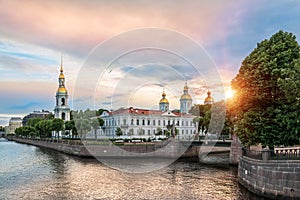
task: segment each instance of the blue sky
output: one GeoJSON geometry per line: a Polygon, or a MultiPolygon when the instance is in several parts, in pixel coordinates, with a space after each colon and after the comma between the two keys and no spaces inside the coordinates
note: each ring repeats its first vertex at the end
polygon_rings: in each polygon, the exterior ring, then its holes
{"type": "MultiPolygon", "coordinates": [[[[81,99],[73,98],[74,90],[81,67],[86,64],[91,51],[100,44],[130,30],[148,27],[155,27],[174,31],[186,36],[200,45],[212,62],[212,67],[218,71],[223,81],[223,88],[227,91],[230,87],[230,80],[236,75],[243,59],[255,48],[256,44],[280,30],[291,32],[296,35],[298,42],[300,37],[300,1],[294,0],[282,0],[226,1],[221,0],[207,1],[142,1],[88,1],[28,1],[24,2],[12,1],[0,1],[0,111],[1,125],[5,125],[10,116],[22,116],[30,112],[43,109],[52,111],[55,103],[55,93],[58,86],[57,79],[59,71],[60,57],[63,53],[67,88],[70,95],[70,106],[75,109],[83,106],[76,103],[81,99]]],[[[98,87],[94,91],[97,95],[88,97],[98,99],[94,104],[95,108],[112,106],[108,102],[115,102],[114,107],[132,105],[139,107],[155,108],[164,87],[171,102],[171,108],[178,108],[177,100],[182,91],[186,78],[195,103],[201,103],[205,97],[207,89],[211,90],[214,97],[219,100],[220,85],[213,82],[209,84],[199,77],[193,76],[192,70],[182,67],[187,64],[170,56],[168,63],[164,54],[151,54],[161,62],[142,63],[142,56],[138,59],[134,56],[119,60],[115,63],[119,70],[114,70],[108,77],[97,80],[98,87]],[[185,74],[192,73],[184,78],[175,75],[167,77],[158,71],[164,67],[159,68],[159,64],[176,67],[180,73],[185,74]],[[123,73],[129,67],[133,67],[132,73],[123,73]],[[111,84],[116,82],[112,99],[111,84]],[[136,87],[131,86],[135,83],[139,83],[136,87]],[[144,83],[140,80],[150,80],[144,83]],[[137,67],[143,64],[142,68],[137,67]]],[[[105,50],[106,55],[115,53],[126,46],[123,42],[112,46],[107,46],[105,50]]],[[[106,69],[100,61],[97,72],[99,77],[104,74],[106,69]]],[[[174,38],[166,41],[171,48],[177,45],[178,41],[174,38]]],[[[199,57],[199,52],[190,52],[190,56],[199,57]]],[[[89,87],[87,81],[82,87],[89,87]]],[[[151,37],[145,33],[144,38],[151,37]]]]}

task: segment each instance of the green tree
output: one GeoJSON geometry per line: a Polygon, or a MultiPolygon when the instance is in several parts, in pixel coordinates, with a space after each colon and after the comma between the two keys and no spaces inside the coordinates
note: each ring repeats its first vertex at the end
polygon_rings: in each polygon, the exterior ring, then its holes
{"type": "Polygon", "coordinates": [[[94,130],[95,139],[97,139],[97,130],[99,126],[99,122],[98,118],[92,118],[91,121],[91,125],[94,130]]]}
{"type": "Polygon", "coordinates": [[[109,111],[105,109],[98,109],[96,112],[96,116],[101,116],[104,111],[108,111],[107,112],[109,111]]]}
{"type": "Polygon", "coordinates": [[[76,118],[75,123],[76,129],[78,132],[80,136],[80,138],[83,138],[83,135],[87,134],[87,132],[91,130],[91,124],[89,119],[81,118],[77,119],[76,118]]]}
{"type": "Polygon", "coordinates": [[[36,133],[36,129],[34,127],[30,126],[22,126],[24,127],[20,127],[15,130],[16,135],[18,136],[29,137],[29,136],[31,137],[35,137],[36,133]]]}
{"type": "Polygon", "coordinates": [[[77,132],[74,120],[69,120],[71,121],[65,121],[65,130],[68,130],[70,132],[71,130],[72,134],[72,138],[74,136],[77,136],[77,132]]]}
{"type": "Polygon", "coordinates": [[[116,135],[119,136],[121,136],[123,133],[120,127],[117,127],[116,131],[116,135]]]}
{"type": "Polygon", "coordinates": [[[299,84],[300,77],[299,68],[300,48],[294,35],[290,33],[279,31],[270,38],[258,43],[256,48],[244,60],[238,74],[232,81],[232,89],[235,90],[234,105],[232,110],[234,118],[235,132],[246,146],[259,143],[265,146],[267,145],[271,148],[279,144],[290,145],[299,144],[299,123],[300,109],[299,104],[300,82],[299,84]]]}
{"type": "Polygon", "coordinates": [[[55,137],[58,138],[58,134],[60,130],[61,132],[64,128],[64,121],[62,119],[56,118],[52,120],[51,129],[51,130],[55,132],[55,137]]]}
{"type": "Polygon", "coordinates": [[[104,124],[104,120],[102,118],[98,118],[97,117],[99,126],[101,126],[101,128],[104,124]]]}
{"type": "Polygon", "coordinates": [[[43,120],[42,118],[32,118],[28,120],[27,125],[30,126],[35,127],[35,125],[39,122],[43,120]]]}
{"type": "Polygon", "coordinates": [[[159,126],[156,130],[156,134],[154,135],[162,135],[162,130],[159,126]]]}
{"type": "Polygon", "coordinates": [[[35,127],[40,137],[51,137],[52,124],[52,120],[43,120],[39,121],[36,125],[35,123],[35,127]]]}

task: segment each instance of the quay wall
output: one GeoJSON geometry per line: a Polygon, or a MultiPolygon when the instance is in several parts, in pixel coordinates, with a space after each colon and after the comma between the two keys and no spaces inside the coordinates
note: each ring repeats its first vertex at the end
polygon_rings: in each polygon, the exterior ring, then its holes
{"type": "Polygon", "coordinates": [[[241,156],[238,169],[238,175],[239,183],[252,192],[261,196],[273,199],[300,199],[300,160],[268,160],[266,161],[253,159],[245,156],[241,156]]]}
{"type": "MultiPolygon", "coordinates": [[[[66,142],[62,143],[60,140],[56,141],[51,140],[47,141],[41,140],[36,140],[21,138],[9,138],[9,139],[19,143],[27,144],[45,148],[47,148],[62,152],[64,153],[81,157],[93,157],[90,151],[94,152],[93,150],[93,146],[91,146],[87,149],[84,145],[66,143],[66,142]]],[[[212,153],[215,154],[222,153],[231,151],[229,147],[216,147],[194,146],[189,146],[186,150],[181,156],[183,158],[195,158],[207,155],[212,153]]],[[[144,156],[143,153],[153,152],[157,150],[170,151],[169,148],[165,150],[161,148],[161,144],[156,144],[154,145],[125,145],[119,147],[129,152],[140,153],[140,156],[144,156]]],[[[174,155],[174,156],[178,155],[176,149],[170,150],[176,152],[170,152],[164,155],[174,155]]],[[[125,156],[124,154],[120,154],[120,156],[125,156]]]]}
{"type": "Polygon", "coordinates": [[[70,144],[56,142],[50,141],[33,140],[29,139],[19,138],[11,138],[10,140],[20,143],[32,145],[45,148],[51,149],[62,152],[68,154],[83,157],[93,157],[85,147],[84,145],[70,144]]]}

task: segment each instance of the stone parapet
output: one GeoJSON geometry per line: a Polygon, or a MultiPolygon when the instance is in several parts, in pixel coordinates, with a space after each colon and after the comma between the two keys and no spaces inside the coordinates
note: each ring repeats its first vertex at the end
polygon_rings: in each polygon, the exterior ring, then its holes
{"type": "Polygon", "coordinates": [[[300,160],[266,160],[268,161],[258,160],[254,159],[244,156],[240,158],[238,171],[238,175],[239,181],[242,185],[252,192],[265,197],[276,199],[300,199],[300,160]]]}

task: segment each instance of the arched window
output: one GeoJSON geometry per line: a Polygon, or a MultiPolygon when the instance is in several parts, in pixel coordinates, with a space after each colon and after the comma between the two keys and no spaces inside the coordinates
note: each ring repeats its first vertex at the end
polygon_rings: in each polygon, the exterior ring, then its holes
{"type": "Polygon", "coordinates": [[[65,104],[65,98],[62,98],[61,101],[61,105],[64,106],[65,104]]]}
{"type": "Polygon", "coordinates": [[[61,116],[63,117],[61,117],[63,121],[64,119],[65,121],[65,116],[66,118],[64,111],[61,116]]]}

